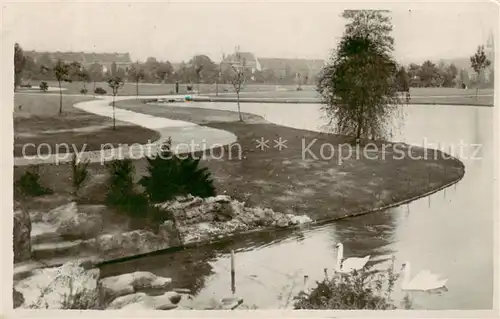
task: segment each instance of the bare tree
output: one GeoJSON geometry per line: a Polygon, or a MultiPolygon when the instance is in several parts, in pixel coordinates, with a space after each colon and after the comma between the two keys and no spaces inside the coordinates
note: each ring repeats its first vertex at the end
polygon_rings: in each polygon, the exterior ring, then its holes
{"type": "Polygon", "coordinates": [[[110,77],[112,78],[108,79],[108,85],[112,88],[113,102],[112,100],[113,114],[113,130],[117,129],[116,128],[115,123],[115,98],[120,88],[123,87],[124,83],[121,77],[110,77]]]}
{"type": "Polygon", "coordinates": [[[241,114],[240,105],[240,95],[241,89],[244,84],[246,80],[245,71],[245,66],[246,62],[244,58],[242,57],[238,47],[237,47],[232,60],[230,63],[234,73],[231,80],[234,90],[237,96],[237,103],[239,119],[241,121],[243,121],[241,114]]]}
{"type": "Polygon", "coordinates": [[[479,46],[476,52],[473,56],[470,57],[471,67],[473,68],[477,75],[476,94],[476,100],[478,95],[479,85],[480,75],[491,63],[491,62],[487,57],[484,51],[484,46],[483,45],[479,46]]]}

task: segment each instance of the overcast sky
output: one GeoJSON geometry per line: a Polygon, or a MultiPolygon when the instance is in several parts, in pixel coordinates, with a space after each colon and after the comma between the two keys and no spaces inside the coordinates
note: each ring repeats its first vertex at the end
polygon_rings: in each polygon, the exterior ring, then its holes
{"type": "MultiPolygon", "coordinates": [[[[143,60],[149,56],[176,62],[188,59],[195,54],[203,53],[218,61],[223,52],[229,53],[239,44],[242,51],[250,51],[261,57],[314,58],[326,58],[343,31],[345,21],[338,16],[345,8],[375,8],[375,3],[356,4],[341,2],[320,3],[266,2],[243,2],[237,3],[200,1],[195,3],[166,2],[136,3],[112,2],[105,4],[95,2],[63,3],[15,3],[3,5],[3,27],[26,50],[109,52],[129,52],[133,59],[143,60]]],[[[427,58],[448,58],[470,56],[475,50],[478,44],[485,43],[490,31],[497,32],[498,22],[498,5],[492,2],[478,0],[470,3],[378,3],[376,7],[390,9],[394,28],[393,33],[396,43],[395,57],[401,61],[418,61],[427,58]]]]}

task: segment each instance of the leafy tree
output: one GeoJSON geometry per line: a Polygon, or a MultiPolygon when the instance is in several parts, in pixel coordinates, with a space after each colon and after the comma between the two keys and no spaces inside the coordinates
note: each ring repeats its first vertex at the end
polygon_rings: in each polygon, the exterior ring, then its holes
{"type": "Polygon", "coordinates": [[[115,123],[115,98],[118,92],[118,91],[124,84],[123,80],[119,77],[113,77],[109,79],[108,80],[108,84],[112,90],[113,99],[112,103],[113,113],[113,130],[117,129],[116,128],[115,123]]]}
{"type": "Polygon", "coordinates": [[[240,103],[240,93],[243,86],[246,81],[245,66],[246,62],[244,58],[240,54],[239,48],[237,48],[234,57],[234,61],[231,65],[233,72],[231,79],[231,81],[234,90],[237,96],[237,107],[238,109],[239,121],[244,121],[241,114],[240,103]]]}
{"type": "Polygon", "coordinates": [[[419,70],[418,75],[420,79],[425,87],[434,86],[435,86],[439,77],[439,70],[435,64],[431,61],[427,59],[422,65],[419,70]]]}
{"type": "Polygon", "coordinates": [[[195,55],[188,63],[192,65],[193,71],[193,75],[196,76],[197,81],[202,81],[208,83],[213,83],[217,79],[219,70],[216,65],[208,56],[204,55],[195,55]]]}
{"type": "Polygon", "coordinates": [[[139,94],[139,82],[144,79],[145,75],[144,70],[141,68],[139,63],[134,63],[129,70],[128,74],[131,79],[136,83],[136,95],[138,98],[139,94]]]}
{"type": "MultiPolygon", "coordinates": [[[[474,70],[477,75],[477,79],[479,80],[481,72],[482,73],[488,66],[490,66],[491,62],[487,57],[484,50],[484,46],[482,46],[484,45],[478,46],[477,52],[472,56],[470,57],[470,61],[472,69],[474,70]]],[[[478,93],[479,87],[477,84],[476,89],[476,100],[478,93]]]]}
{"type": "Polygon", "coordinates": [[[395,81],[397,70],[396,61],[390,56],[393,45],[393,41],[389,33],[392,29],[389,18],[384,15],[385,11],[364,10],[356,11],[344,11],[343,16],[350,20],[342,38],[331,58],[331,63],[324,68],[319,80],[317,88],[323,99],[324,104],[322,108],[331,124],[336,124],[337,131],[341,134],[354,135],[357,142],[362,137],[376,137],[383,136],[387,125],[391,122],[393,114],[401,103],[395,81]]]}
{"type": "Polygon", "coordinates": [[[17,88],[20,84],[21,80],[21,75],[25,66],[26,60],[23,51],[21,47],[18,43],[15,43],[14,48],[14,90],[15,92],[17,88]]]}
{"type": "Polygon", "coordinates": [[[167,61],[167,62],[160,63],[160,64],[156,70],[156,77],[161,80],[159,81],[165,82],[167,78],[168,78],[172,75],[173,71],[173,68],[170,62],[167,61]]]}

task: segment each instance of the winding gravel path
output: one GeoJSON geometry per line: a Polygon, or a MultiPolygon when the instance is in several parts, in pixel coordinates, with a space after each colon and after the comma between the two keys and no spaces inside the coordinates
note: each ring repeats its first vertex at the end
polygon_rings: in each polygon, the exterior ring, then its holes
{"type": "MultiPolygon", "coordinates": [[[[157,153],[160,142],[172,137],[172,149],[174,153],[184,153],[196,151],[207,151],[213,148],[233,143],[238,139],[235,135],[226,131],[202,126],[188,122],[168,119],[117,108],[115,108],[115,120],[127,122],[156,131],[160,134],[160,139],[143,144],[122,145],[116,148],[112,148],[105,145],[99,150],[85,152],[82,146],[75,147],[69,145],[70,149],[76,150],[80,160],[88,159],[92,162],[99,162],[103,163],[117,158],[128,158],[137,159],[157,153]]],[[[60,153],[35,156],[14,157],[14,166],[22,166],[36,164],[58,164],[71,161],[73,153],[60,153]]],[[[93,114],[113,118],[113,109],[110,105],[112,97],[105,97],[99,97],[95,100],[76,103],[74,107],[93,114]]],[[[185,96],[148,96],[143,98],[181,98],[185,96]]],[[[135,97],[125,96],[117,96],[116,101],[135,99],[135,97]]]]}

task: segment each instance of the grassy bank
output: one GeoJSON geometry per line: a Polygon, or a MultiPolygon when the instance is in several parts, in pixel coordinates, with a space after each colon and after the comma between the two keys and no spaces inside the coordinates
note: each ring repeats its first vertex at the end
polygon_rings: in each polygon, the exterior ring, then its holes
{"type": "MultiPolygon", "coordinates": [[[[123,122],[117,122],[116,130],[112,130],[112,119],[88,113],[73,107],[75,103],[91,100],[93,97],[63,96],[63,113],[59,114],[59,95],[25,94],[16,94],[14,98],[14,110],[13,114],[14,126],[14,156],[23,156],[23,146],[28,145],[24,150],[24,154],[29,156],[37,154],[37,147],[43,144],[38,153],[44,155],[55,151],[59,144],[68,144],[72,153],[72,145],[80,152],[85,144],[85,150],[100,150],[102,144],[110,143],[114,145],[122,143],[143,143],[149,140],[154,141],[160,137],[157,132],[123,122]]],[[[65,148],[60,148],[61,152],[66,152],[65,148]]]]}

